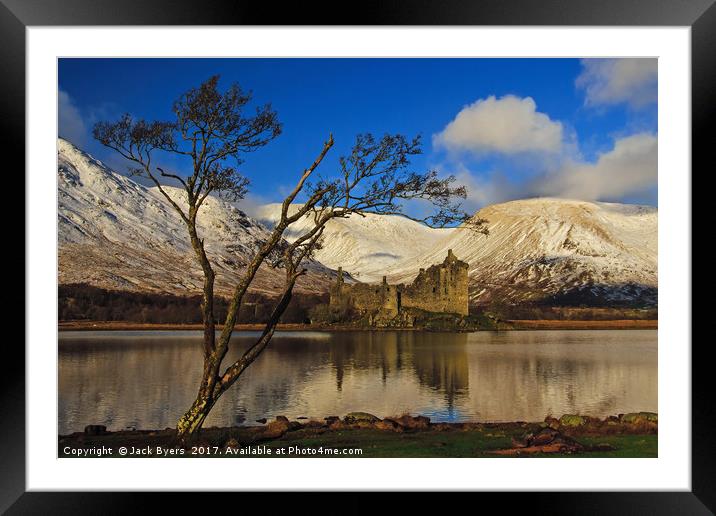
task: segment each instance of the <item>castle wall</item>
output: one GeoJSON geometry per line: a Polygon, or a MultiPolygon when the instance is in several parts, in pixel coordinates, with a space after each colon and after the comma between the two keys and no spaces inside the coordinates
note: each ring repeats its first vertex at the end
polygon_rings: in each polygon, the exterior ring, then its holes
{"type": "Polygon", "coordinates": [[[352,307],[359,310],[380,310],[384,312],[384,315],[390,315],[394,316],[398,314],[397,293],[397,287],[384,283],[379,285],[361,284],[352,285],[351,289],[352,307]]]}
{"type": "Polygon", "coordinates": [[[330,307],[334,310],[345,311],[351,309],[362,311],[379,312],[382,317],[395,317],[402,308],[415,308],[433,312],[455,313],[462,315],[468,315],[468,264],[457,259],[450,249],[446,259],[442,264],[430,266],[427,270],[422,269],[411,285],[389,285],[384,276],[382,284],[360,284],[346,285],[343,279],[342,271],[339,267],[338,281],[330,288],[330,307]]]}
{"type": "Polygon", "coordinates": [[[343,272],[341,267],[339,267],[337,279],[336,283],[331,285],[329,289],[329,307],[334,310],[339,311],[337,310],[344,311],[349,307],[350,299],[350,286],[345,284],[343,276],[343,272]]]}
{"type": "Polygon", "coordinates": [[[434,265],[426,270],[422,269],[412,284],[405,287],[401,297],[401,304],[405,307],[412,307],[434,312],[456,313],[463,315],[468,315],[468,264],[459,260],[449,251],[448,257],[441,265],[434,265]]]}
{"type": "Polygon", "coordinates": [[[393,285],[388,285],[384,277],[383,283],[377,285],[373,284],[360,284],[346,285],[342,278],[342,272],[339,268],[339,279],[336,285],[331,288],[330,293],[330,308],[342,311],[350,309],[370,311],[381,311],[382,315],[392,317],[398,314],[398,287],[393,285]]]}

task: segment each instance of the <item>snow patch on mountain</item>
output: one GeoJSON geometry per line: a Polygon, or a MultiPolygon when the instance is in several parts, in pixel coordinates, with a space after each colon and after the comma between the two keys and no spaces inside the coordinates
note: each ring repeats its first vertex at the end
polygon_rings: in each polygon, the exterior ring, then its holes
{"type": "Polygon", "coordinates": [[[478,304],[497,299],[511,303],[551,299],[555,302],[566,301],[610,304],[625,302],[653,305],[657,304],[658,248],[657,209],[653,207],[547,198],[538,198],[503,203],[482,208],[475,216],[487,219],[490,234],[485,236],[465,228],[456,229],[447,237],[416,259],[396,264],[386,272],[391,282],[411,282],[419,268],[439,263],[450,248],[462,260],[470,263],[471,301],[478,304]]]}
{"type": "MultiPolygon", "coordinates": [[[[399,263],[409,262],[416,259],[440,241],[451,234],[453,229],[434,229],[404,217],[393,215],[377,215],[368,213],[363,215],[354,214],[347,218],[336,218],[329,221],[324,231],[323,248],[316,252],[315,257],[319,262],[333,269],[341,267],[357,280],[368,283],[380,281],[386,269],[399,263]]],[[[280,218],[281,204],[269,204],[258,208],[255,216],[266,225],[273,226],[280,218]]],[[[314,226],[310,215],[290,225],[285,234],[286,239],[291,242],[314,226]]],[[[292,205],[289,213],[294,213],[300,205],[292,205]]]]}
{"type": "MultiPolygon", "coordinates": [[[[470,264],[470,294],[472,303],[545,301],[555,304],[657,304],[658,254],[658,213],[655,207],[544,198],[511,201],[482,208],[475,216],[488,219],[488,237],[465,228],[433,229],[400,216],[365,215],[329,221],[322,247],[308,265],[309,273],[299,280],[298,291],[326,292],[339,266],[359,281],[373,283],[386,274],[391,283],[410,283],[420,270],[442,261],[450,248],[460,259],[470,264]]],[[[182,220],[156,187],[147,188],[113,170],[61,138],[58,142],[58,244],[60,284],[85,283],[104,288],[195,295],[201,291],[202,276],[182,220]]],[[[279,217],[280,204],[261,206],[253,219],[231,204],[210,196],[200,211],[198,229],[217,271],[217,294],[229,295],[246,265],[279,217]]],[[[277,293],[283,284],[283,271],[264,266],[258,273],[252,290],[268,294],[277,293]]],[[[306,217],[290,227],[285,237],[289,242],[311,227],[312,221],[306,217]]],[[[184,205],[183,190],[167,186],[166,191],[179,205],[184,205]]]]}
{"type": "MultiPolygon", "coordinates": [[[[61,284],[85,283],[104,288],[143,291],[166,292],[182,295],[193,295],[201,292],[202,276],[183,221],[157,187],[147,188],[126,177],[111,170],[102,163],[63,139],[58,139],[58,222],[59,280],[61,284]]],[[[229,295],[248,261],[268,235],[268,229],[231,204],[209,195],[198,214],[198,232],[214,265],[217,275],[216,294],[229,295]]],[[[298,290],[323,292],[334,273],[316,262],[308,264],[309,275],[299,281],[298,290]]],[[[253,285],[253,291],[271,294],[278,292],[283,282],[283,272],[266,266],[261,268],[253,285]]],[[[162,187],[179,206],[186,206],[183,190],[169,186],[162,187]]]]}

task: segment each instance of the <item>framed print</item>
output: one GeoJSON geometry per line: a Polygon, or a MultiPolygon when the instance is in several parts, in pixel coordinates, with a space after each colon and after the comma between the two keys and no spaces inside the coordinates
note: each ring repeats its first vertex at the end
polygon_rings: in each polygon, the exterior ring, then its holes
{"type": "Polygon", "coordinates": [[[150,3],[142,8],[79,1],[2,3],[5,143],[26,173],[26,348],[2,397],[10,418],[3,430],[3,506],[9,513],[135,510],[143,499],[110,491],[531,491],[518,499],[533,511],[707,514],[716,506],[707,396],[708,362],[691,339],[691,168],[706,157],[714,78],[712,2],[534,5],[528,2],[424,5],[389,3],[364,6],[351,21],[310,17],[321,8],[272,12],[245,4],[150,3]]]}

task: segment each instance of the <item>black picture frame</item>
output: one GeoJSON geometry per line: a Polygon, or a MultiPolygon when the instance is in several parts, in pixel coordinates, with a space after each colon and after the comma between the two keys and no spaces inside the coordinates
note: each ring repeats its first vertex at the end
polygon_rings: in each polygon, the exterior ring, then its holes
{"type": "MultiPolygon", "coordinates": [[[[0,83],[1,123],[5,148],[25,149],[25,28],[32,26],[100,25],[418,25],[691,26],[692,64],[692,166],[705,168],[714,141],[708,126],[713,120],[716,79],[716,0],[467,0],[420,1],[390,0],[344,4],[318,2],[275,5],[267,2],[188,0],[0,0],[0,61],[3,73],[0,83]]],[[[509,496],[510,512],[523,509],[531,513],[572,514],[710,514],[716,510],[716,447],[711,432],[715,408],[710,395],[692,396],[692,492],[527,493],[481,494],[479,503],[507,501],[493,498],[509,496]]],[[[11,514],[125,514],[146,509],[148,493],[54,493],[25,492],[25,354],[21,347],[5,342],[6,366],[1,376],[0,406],[4,415],[0,430],[0,512],[11,514]]],[[[708,346],[692,347],[692,393],[712,393],[708,346]]],[[[313,495],[292,501],[288,509],[339,507],[313,495]]],[[[243,502],[258,502],[275,512],[280,506],[273,494],[241,494],[243,502]]],[[[172,493],[172,500],[187,510],[204,503],[196,494],[172,493]]],[[[355,509],[371,510],[363,495],[353,493],[354,502],[342,501],[340,512],[351,512],[355,509]]],[[[15,150],[15,170],[25,170],[24,152],[15,150]]],[[[410,505],[422,506],[422,495],[414,494],[410,505]]],[[[225,503],[222,494],[213,501],[218,509],[225,503]]],[[[26,276],[33,273],[26,265],[26,276]]],[[[691,346],[690,342],[672,344],[691,346]]]]}

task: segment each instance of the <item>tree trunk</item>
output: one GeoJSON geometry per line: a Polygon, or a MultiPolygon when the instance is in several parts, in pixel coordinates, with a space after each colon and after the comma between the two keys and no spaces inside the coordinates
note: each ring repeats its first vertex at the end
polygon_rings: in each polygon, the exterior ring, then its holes
{"type": "Polygon", "coordinates": [[[209,356],[213,352],[215,345],[214,297],[214,288],[215,274],[204,248],[204,242],[198,236],[193,218],[196,214],[193,208],[190,212],[190,222],[188,226],[192,246],[197,256],[198,261],[202,269],[204,277],[201,307],[204,332],[204,350],[205,356],[209,356]]]}
{"type": "Polygon", "coordinates": [[[214,405],[216,400],[212,400],[199,396],[194,402],[191,407],[179,420],[177,424],[177,439],[180,445],[187,447],[194,443],[205,420],[214,405]]]}
{"type": "Polygon", "coordinates": [[[271,339],[280,318],[291,300],[293,287],[297,276],[290,277],[288,284],[274,310],[261,336],[244,354],[241,358],[231,365],[218,383],[213,375],[216,368],[208,358],[205,362],[203,379],[198,395],[191,407],[179,420],[177,424],[177,439],[182,446],[187,447],[194,442],[206,418],[216,402],[220,397],[238,378],[244,370],[249,365],[258,357],[271,339]]]}

